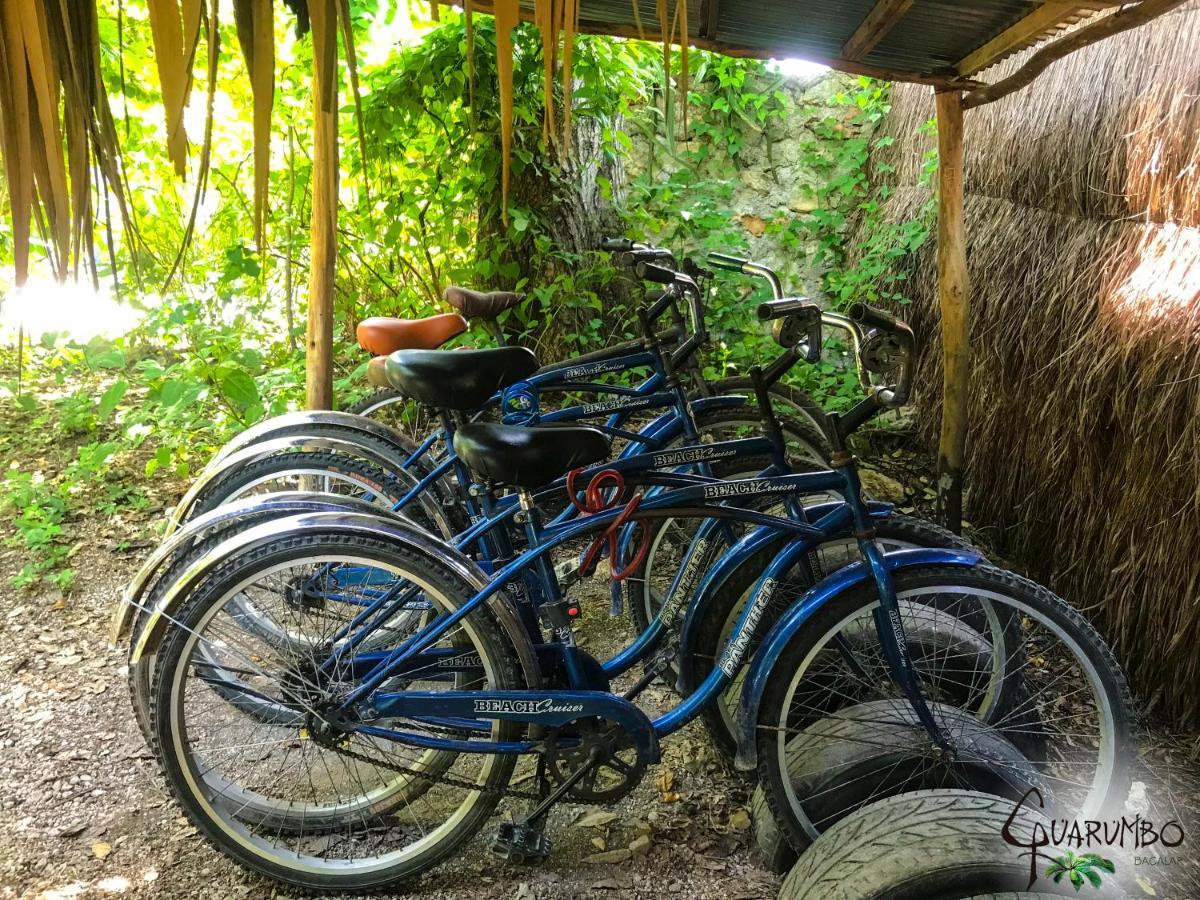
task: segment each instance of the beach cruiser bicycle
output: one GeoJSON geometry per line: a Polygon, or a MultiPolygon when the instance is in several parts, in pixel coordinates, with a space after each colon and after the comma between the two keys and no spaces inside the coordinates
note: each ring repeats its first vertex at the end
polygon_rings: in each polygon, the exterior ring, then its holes
{"type": "MultiPolygon", "coordinates": [[[[464,423],[454,434],[454,450],[473,474],[475,495],[492,504],[503,488],[515,495],[526,546],[510,561],[487,574],[470,558],[396,516],[349,510],[292,515],[243,530],[193,564],[172,586],[144,626],[140,643],[156,652],[151,723],[170,788],[200,832],[233,859],[272,878],[311,889],[370,890],[418,874],[449,856],[479,829],[501,801],[513,819],[501,825],[493,843],[510,856],[539,856],[549,851],[542,824],[557,801],[610,802],[633,788],[658,758],[660,742],[713,703],[740,668],[748,671],[738,713],[737,765],[758,771],[772,809],[791,834],[810,835],[834,814],[820,797],[797,791],[789,775],[790,751],[815,728],[857,722],[866,708],[871,726],[922,735],[947,779],[986,772],[1015,790],[1033,782],[1059,807],[1094,812],[1125,793],[1132,728],[1125,682],[1103,643],[1077,612],[1036,585],[987,565],[970,551],[922,549],[881,554],[845,437],[877,413],[906,399],[912,354],[900,353],[898,378],[831,421],[832,469],[729,481],[678,471],[618,479],[596,463],[609,457],[608,438],[593,428],[464,423]],[[584,572],[607,545],[614,568],[626,565],[613,545],[626,526],[685,516],[749,526],[693,589],[701,595],[768,532],[788,535],[757,579],[751,599],[704,680],[678,705],[652,718],[637,704],[650,673],[617,692],[603,668],[574,638],[582,606],[552,565],[552,551],[576,539],[590,540],[584,572]],[[862,559],[796,594],[791,573],[848,516],[862,559]],[[905,626],[916,617],[946,614],[953,622],[992,622],[932,656],[911,654],[905,626]],[[545,521],[532,491],[568,469],[585,501],[580,515],[557,523],[545,521]],[[1004,737],[1003,726],[1033,709],[1060,712],[1043,723],[1044,758],[1030,759],[1004,737]],[[806,496],[827,491],[842,496],[817,518],[791,514],[806,496]],[[750,660],[748,635],[776,604],[784,609],[750,660]],[[256,615],[271,617],[278,630],[243,622],[248,597],[256,615]],[[786,515],[755,510],[751,500],[784,500],[786,515]],[[422,603],[423,621],[392,630],[422,603]]],[[[906,328],[884,313],[858,305],[851,316],[902,348],[912,346],[906,328]]],[[[821,316],[801,301],[786,301],[766,314],[810,334],[821,316]]],[[[771,407],[766,385],[787,367],[754,373],[756,392],[771,407]]],[[[690,580],[686,558],[675,583],[685,591],[690,580]]]]}
{"type": "MultiPolygon", "coordinates": [[[[258,519],[291,511],[325,509],[333,498],[304,496],[289,492],[270,505],[247,498],[217,515],[215,508],[198,516],[192,528],[174,535],[150,559],[128,589],[113,632],[120,635],[133,617],[133,646],[137,646],[142,622],[178,573],[217,541],[216,533],[250,526],[258,519]]],[[[680,617],[662,609],[661,600],[694,537],[687,529],[696,523],[674,518],[652,523],[645,551],[611,592],[614,613],[627,603],[639,635],[638,642],[602,663],[608,674],[623,672],[669,636],[668,625],[678,625],[680,617]]],[[[469,359],[458,353],[400,353],[395,362],[405,389],[436,407],[448,433],[453,433],[458,412],[446,406],[473,410],[491,396],[496,375],[479,361],[505,355],[505,351],[482,351],[469,359]]],[[[785,426],[772,414],[767,438],[729,442],[719,449],[648,451],[643,443],[631,445],[613,467],[621,478],[658,467],[699,466],[727,477],[756,474],[768,467],[772,475],[795,471],[785,426]]],[[[470,490],[471,473],[450,448],[449,458],[394,505],[399,511],[452,465],[461,489],[458,496],[471,524],[452,538],[457,549],[470,553],[490,572],[510,559],[525,537],[519,528],[509,536],[517,510],[514,495],[491,500],[470,490]]],[[[894,514],[883,504],[871,504],[879,539],[887,550],[923,546],[966,547],[963,541],[925,522],[894,514]]],[[[710,644],[721,636],[711,623],[723,615],[727,626],[736,618],[729,602],[738,585],[748,591],[757,573],[743,568],[731,573],[726,589],[700,611],[697,640],[710,644]]],[[[765,395],[797,360],[819,354],[819,336],[793,333],[778,336],[786,348],[762,383],[765,395]],[[802,354],[793,345],[807,337],[802,354]]],[[[146,654],[130,666],[129,685],[144,733],[150,738],[149,709],[154,654],[146,654]]],[[[834,571],[847,561],[852,548],[849,517],[844,519],[840,538],[811,551],[806,563],[813,572],[834,571]]],[[[732,526],[724,524],[717,535],[709,526],[690,557],[693,574],[701,572],[734,542],[732,526]]],[[[660,353],[665,386],[675,394],[681,427],[696,435],[690,408],[672,365],[688,355],[660,353]]],[[[733,753],[732,716],[738,693],[731,690],[717,710],[706,713],[720,750],[733,753]]],[[[561,479],[538,493],[539,509],[557,503],[564,511],[551,521],[555,525],[578,513],[566,500],[566,481],[561,479]]],[[[647,347],[658,353],[657,335],[651,325],[667,304],[662,298],[641,315],[647,347]]],[[[578,555],[568,545],[558,576],[570,576],[578,566],[578,555]]],[[[660,664],[662,673],[674,685],[680,673],[674,658],[660,664]]],[[[297,467],[283,470],[311,478],[313,474],[298,467],[294,456],[271,460],[297,467]]],[[[227,505],[233,498],[219,480],[214,495],[227,505]]],[[[623,554],[633,531],[627,527],[620,534],[623,554]]],[[[708,645],[696,648],[700,658],[713,658],[708,645]]],[[[263,475],[256,466],[250,472],[256,486],[263,475]]],[[[243,622],[256,622],[249,603],[243,622]]],[[[754,547],[761,555],[770,548],[754,547]]]]}

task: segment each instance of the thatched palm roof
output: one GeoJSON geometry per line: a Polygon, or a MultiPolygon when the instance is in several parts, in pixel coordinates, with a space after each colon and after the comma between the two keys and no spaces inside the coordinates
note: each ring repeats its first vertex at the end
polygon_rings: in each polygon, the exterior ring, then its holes
{"type": "MultiPolygon", "coordinates": [[[[1039,0],[786,0],[772,3],[755,0],[690,0],[685,4],[661,4],[654,0],[579,0],[577,31],[656,39],[666,30],[677,38],[678,26],[670,27],[686,13],[689,44],[736,56],[799,57],[849,72],[898,81],[949,83],[960,81],[1020,50],[1053,36],[1062,30],[1119,3],[1113,2],[1043,2],[1039,0]],[[666,7],[668,22],[660,20],[660,7],[666,7]]],[[[476,11],[490,13],[505,0],[480,0],[471,4],[476,11]]],[[[522,17],[533,19],[536,0],[519,2],[522,17]]],[[[462,0],[440,0],[459,6],[462,0]]]]}

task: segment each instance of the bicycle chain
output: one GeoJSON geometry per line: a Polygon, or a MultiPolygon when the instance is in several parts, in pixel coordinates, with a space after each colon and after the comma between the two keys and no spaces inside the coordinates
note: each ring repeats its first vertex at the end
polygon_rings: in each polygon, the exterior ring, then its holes
{"type": "MultiPolygon", "coordinates": [[[[404,766],[380,760],[333,742],[319,739],[315,737],[311,738],[314,742],[339,754],[359,761],[430,782],[445,784],[466,789],[501,798],[510,797],[538,801],[544,800],[544,794],[516,789],[509,785],[499,788],[488,788],[471,781],[446,774],[436,776],[404,766]]],[[[603,805],[603,801],[572,800],[583,805],[603,805]]]]}

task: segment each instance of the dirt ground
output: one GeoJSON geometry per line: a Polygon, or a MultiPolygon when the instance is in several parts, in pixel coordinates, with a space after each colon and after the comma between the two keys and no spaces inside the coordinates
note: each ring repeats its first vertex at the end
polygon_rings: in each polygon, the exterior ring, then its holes
{"type": "MultiPolygon", "coordinates": [[[[22,592],[7,586],[20,564],[15,550],[0,549],[0,737],[0,897],[74,898],[79,897],[280,897],[289,895],[237,868],[199,839],[169,798],[134,723],[125,690],[124,651],[107,647],[107,627],[122,587],[149,549],[145,528],[162,512],[159,507],[139,515],[79,523],[86,542],[74,560],[80,581],[66,598],[51,592],[22,592]]],[[[497,860],[488,852],[486,832],[456,859],[412,885],[409,895],[434,898],[688,897],[733,900],[774,897],[780,881],[754,863],[746,811],[752,785],[723,766],[713,755],[697,723],[665,742],[665,759],[634,792],[612,808],[560,805],[547,828],[555,844],[550,860],[524,867],[497,860]]],[[[1200,899],[1200,833],[1195,812],[1200,806],[1197,739],[1151,728],[1144,737],[1143,779],[1153,815],[1183,819],[1189,837],[1170,866],[1134,866],[1129,887],[1143,896],[1200,899]]],[[[907,502],[920,508],[925,496],[920,482],[907,489],[907,502]]]]}

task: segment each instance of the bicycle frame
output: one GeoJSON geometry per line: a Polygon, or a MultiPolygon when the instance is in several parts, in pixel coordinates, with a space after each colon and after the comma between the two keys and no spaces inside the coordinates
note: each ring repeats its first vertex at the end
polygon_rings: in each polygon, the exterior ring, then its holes
{"type": "MultiPolygon", "coordinates": [[[[630,702],[589,684],[569,627],[554,627],[554,641],[560,645],[568,680],[565,690],[531,691],[376,692],[379,687],[402,671],[410,671],[439,638],[515,580],[537,568],[547,583],[546,607],[559,602],[558,582],[548,562],[549,553],[567,541],[601,530],[616,519],[621,509],[608,509],[580,520],[542,525],[529,507],[526,525],[530,549],[497,571],[491,582],[455,611],[437,619],[385,654],[372,658],[370,670],[340,704],[336,713],[350,720],[360,711],[372,718],[406,718],[437,722],[476,732],[489,732],[496,718],[542,725],[561,724],[579,718],[598,716],[625,724],[648,762],[657,758],[657,740],[684,726],[728,686],[745,661],[751,635],[769,603],[778,573],[829,537],[834,528],[844,528],[846,515],[867,535],[870,512],[858,496],[856,472],[851,464],[839,470],[719,482],[692,483],[642,500],[633,520],[694,515],[710,519],[739,519],[783,532],[789,537],[786,548],[759,579],[752,602],[742,611],[719,662],[701,685],[677,707],[651,721],[630,702]],[[728,498],[799,495],[833,489],[846,497],[812,524],[721,504],[728,498]]],[[[350,726],[372,735],[427,748],[486,753],[527,753],[540,746],[533,741],[485,741],[432,737],[364,724],[350,726]]],[[[876,626],[892,673],[923,720],[930,714],[914,678],[898,618],[877,617],[876,626]]],[[[858,542],[882,597],[881,609],[896,608],[890,570],[874,541],[865,536],[858,542]]],[[[340,644],[322,666],[348,666],[347,656],[387,615],[340,644]]],[[[462,665],[444,655],[437,658],[439,673],[478,670],[478,665],[462,665]]],[[[930,717],[931,734],[940,734],[930,717]]]]}

